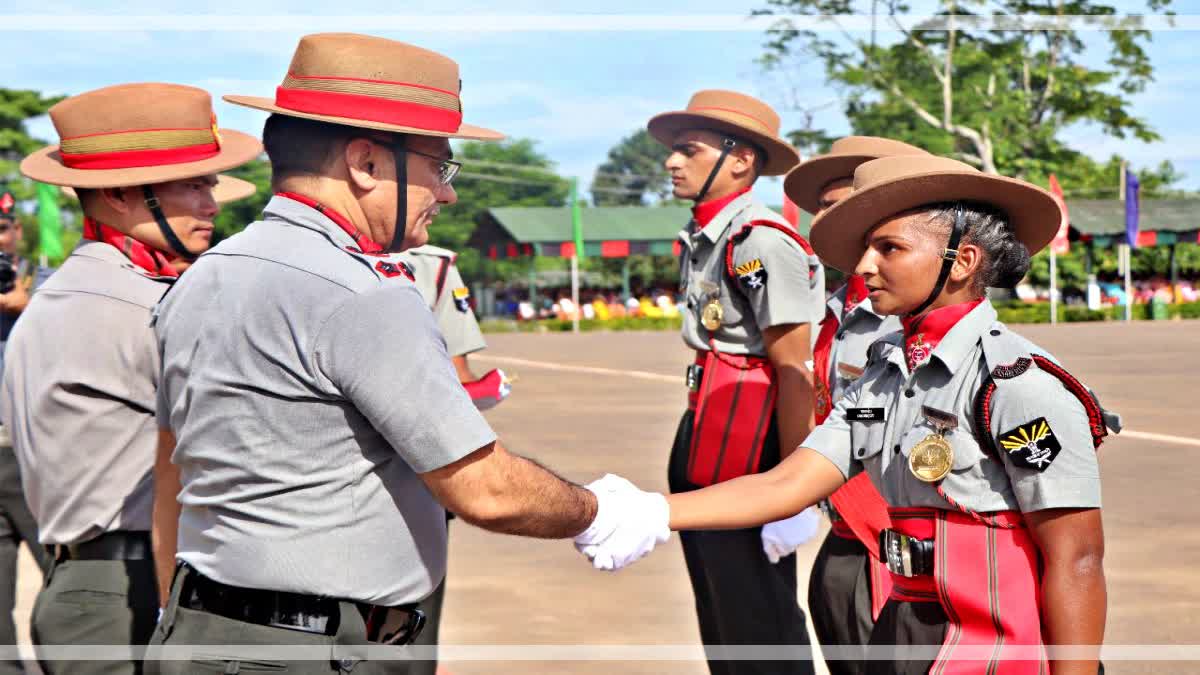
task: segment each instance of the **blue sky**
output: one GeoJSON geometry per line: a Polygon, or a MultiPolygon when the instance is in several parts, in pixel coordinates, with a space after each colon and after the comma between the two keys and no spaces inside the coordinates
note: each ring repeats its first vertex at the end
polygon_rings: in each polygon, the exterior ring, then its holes
{"type": "MultiPolygon", "coordinates": [[[[761,53],[762,33],[738,29],[738,19],[763,3],[747,0],[655,3],[648,11],[656,15],[730,15],[730,31],[455,31],[456,16],[491,14],[511,16],[595,13],[647,13],[647,3],[630,0],[593,1],[415,2],[382,4],[342,1],[334,9],[338,15],[445,16],[443,29],[405,31],[396,19],[383,31],[362,20],[347,25],[344,18],[330,17],[330,3],[257,1],[193,3],[162,0],[123,2],[119,9],[104,9],[98,3],[9,1],[4,14],[54,16],[55,25],[72,25],[72,16],[104,14],[121,30],[12,30],[13,20],[0,20],[8,59],[0,59],[0,81],[5,87],[30,88],[56,93],[74,93],[123,81],[172,81],[203,87],[214,94],[220,125],[258,134],[265,114],[219,102],[221,93],[271,95],[286,70],[296,39],[304,33],[348,29],[400,39],[443,52],[460,62],[466,120],[503,131],[511,136],[534,138],[565,175],[577,175],[585,187],[610,147],[658,112],[682,107],[696,88],[730,88],[762,97],[780,107],[796,97],[805,108],[831,104],[816,113],[815,124],[835,133],[848,131],[835,91],[824,85],[819,67],[800,68],[789,74],[797,95],[784,93],[779,83],[764,76],[753,61],[761,53]],[[142,30],[137,15],[169,16],[200,13],[238,30],[142,30]],[[267,24],[261,17],[278,17],[267,24]]],[[[1200,128],[1193,122],[1200,100],[1195,64],[1196,31],[1158,32],[1150,49],[1159,80],[1135,99],[1135,113],[1150,120],[1165,140],[1155,144],[1108,138],[1097,128],[1082,125],[1069,130],[1069,138],[1079,149],[1102,158],[1120,152],[1141,167],[1169,158],[1188,175],[1180,186],[1200,190],[1200,128]]],[[[780,181],[770,180],[759,189],[769,201],[778,201],[780,181]]],[[[802,113],[782,110],[785,130],[803,124],[802,113]]],[[[1200,9],[1200,2],[1177,2],[1176,10],[1185,14],[1200,9]]],[[[44,138],[52,137],[52,127],[43,119],[33,129],[44,138]]]]}

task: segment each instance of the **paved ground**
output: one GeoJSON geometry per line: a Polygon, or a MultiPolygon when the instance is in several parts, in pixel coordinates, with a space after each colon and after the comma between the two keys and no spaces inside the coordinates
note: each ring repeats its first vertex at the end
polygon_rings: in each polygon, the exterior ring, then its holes
{"type": "MultiPolygon", "coordinates": [[[[667,333],[493,335],[477,367],[501,366],[520,377],[514,397],[488,415],[505,443],[515,452],[534,457],[575,481],[588,481],[607,471],[618,472],[646,488],[665,489],[664,464],[684,395],[679,378],[688,358],[676,335],[667,333]],[[643,371],[641,376],[622,375],[605,369],[643,371]]],[[[444,640],[449,645],[692,645],[699,642],[678,539],[635,566],[617,575],[594,573],[568,544],[495,536],[457,522],[453,525],[444,640]]],[[[1200,440],[1187,445],[1132,435],[1110,439],[1102,449],[1110,609],[1108,644],[1200,644],[1200,538],[1195,535],[1199,512],[1200,440]]],[[[1200,421],[1193,390],[1200,367],[1200,322],[1139,323],[1024,327],[1023,333],[1057,354],[1074,373],[1098,391],[1107,407],[1120,411],[1129,430],[1200,439],[1200,421]]],[[[455,675],[493,673],[704,673],[704,665],[694,662],[458,662],[447,664],[455,675]]],[[[1200,672],[1200,664],[1109,662],[1109,673],[1200,672]]],[[[37,583],[36,575],[24,574],[18,620],[24,623],[37,583]]],[[[816,543],[800,553],[803,579],[816,543]]]]}

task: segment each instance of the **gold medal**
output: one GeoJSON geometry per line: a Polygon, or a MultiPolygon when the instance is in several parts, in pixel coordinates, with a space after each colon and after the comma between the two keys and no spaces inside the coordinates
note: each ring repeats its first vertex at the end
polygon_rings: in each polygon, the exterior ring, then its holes
{"type": "Polygon", "coordinates": [[[715,331],[721,327],[723,318],[723,309],[720,303],[719,299],[714,298],[707,303],[703,308],[701,314],[701,323],[710,332],[715,331]]]}
{"type": "Polygon", "coordinates": [[[954,453],[950,443],[939,433],[929,435],[912,448],[909,455],[909,467],[912,474],[921,481],[931,483],[939,481],[949,473],[953,465],[954,453]]]}

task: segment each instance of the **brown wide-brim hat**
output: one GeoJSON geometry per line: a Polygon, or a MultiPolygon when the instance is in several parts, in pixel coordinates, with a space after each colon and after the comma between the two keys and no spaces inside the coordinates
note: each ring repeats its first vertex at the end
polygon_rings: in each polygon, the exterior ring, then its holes
{"type": "Polygon", "coordinates": [[[814,250],[824,262],[846,273],[852,273],[866,249],[865,238],[868,232],[889,217],[924,206],[942,203],[969,202],[990,206],[1005,214],[1010,228],[1032,255],[1050,243],[1060,226],[1062,215],[1058,202],[1049,192],[1024,181],[985,173],[956,160],[929,155],[884,157],[861,164],[854,172],[854,189],[850,196],[818,215],[813,221],[809,239],[814,250]]]}
{"type": "Polygon", "coordinates": [[[820,208],[820,196],[826,186],[835,180],[852,178],[855,170],[861,164],[881,157],[928,154],[925,150],[906,143],[886,138],[867,136],[848,136],[834,141],[828,153],[804,161],[789,172],[784,180],[784,190],[789,199],[803,210],[815,215],[820,208]]]}
{"type": "Polygon", "coordinates": [[[761,175],[783,175],[800,161],[798,151],[780,136],[780,117],[769,105],[755,98],[735,92],[720,90],[703,90],[693,95],[685,110],[662,113],[652,118],[647,125],[649,133],[664,146],[671,147],[680,132],[690,130],[706,130],[730,135],[754,144],[766,154],[761,175]]]}
{"type": "MultiPolygon", "coordinates": [[[[250,197],[257,192],[257,186],[252,182],[221,173],[217,178],[217,183],[213,188],[213,198],[219,204],[225,204],[250,197]]],[[[72,198],[79,198],[74,188],[65,185],[60,188],[64,194],[72,198]]]]}
{"type": "Polygon", "coordinates": [[[201,89],[181,85],[158,83],[137,83],[112,86],[70,97],[50,108],[49,115],[60,137],[60,143],[43,148],[26,157],[20,164],[21,172],[31,179],[52,185],[91,188],[123,187],[157,183],[219,173],[250,161],[262,152],[262,144],[252,136],[231,129],[218,129],[209,94],[201,89]]]}
{"type": "Polygon", "coordinates": [[[275,98],[226,94],[223,99],[234,104],[278,114],[361,128],[397,133],[488,141],[501,140],[505,136],[498,131],[462,123],[461,83],[458,64],[446,56],[409,44],[377,37],[345,33],[312,34],[301,38],[283,82],[276,90],[275,98]]]}

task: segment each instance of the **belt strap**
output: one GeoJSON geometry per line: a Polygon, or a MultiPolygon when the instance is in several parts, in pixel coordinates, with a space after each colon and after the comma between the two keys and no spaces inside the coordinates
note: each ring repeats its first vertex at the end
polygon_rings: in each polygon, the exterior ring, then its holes
{"type": "Polygon", "coordinates": [[[145,531],[114,531],[105,533],[94,539],[76,544],[47,546],[47,550],[57,563],[70,560],[153,560],[153,555],[150,533],[145,531]]]}

